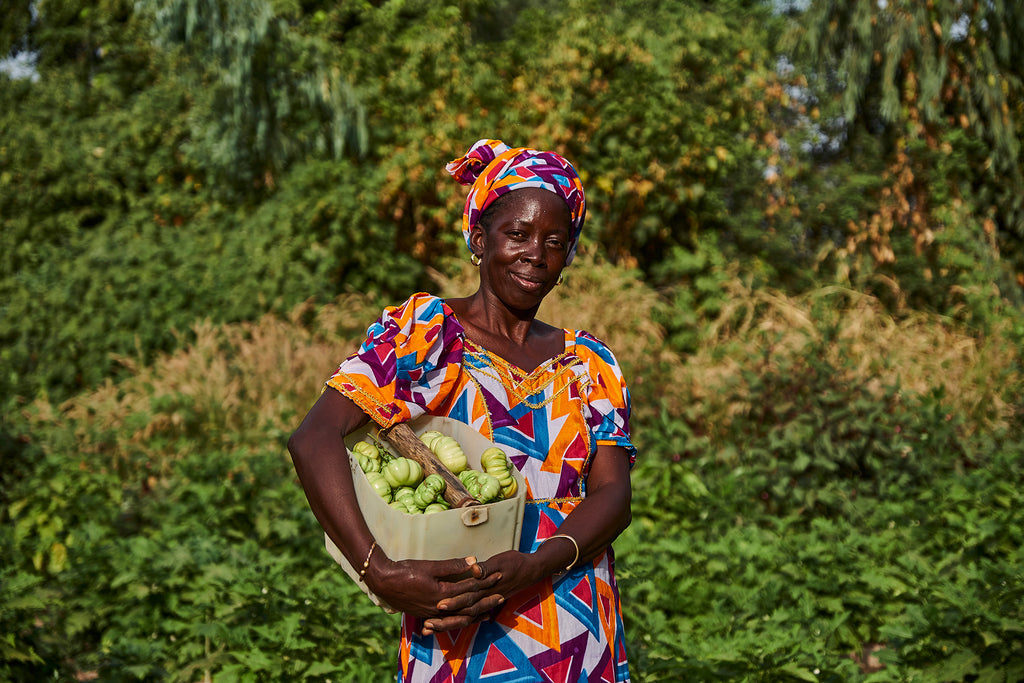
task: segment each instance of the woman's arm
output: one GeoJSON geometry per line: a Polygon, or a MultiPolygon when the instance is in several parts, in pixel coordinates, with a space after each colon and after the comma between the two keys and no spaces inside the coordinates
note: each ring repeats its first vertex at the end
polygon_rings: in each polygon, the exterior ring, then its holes
{"type": "Polygon", "coordinates": [[[298,477],[316,518],[353,567],[361,569],[368,556],[369,562],[365,576],[368,587],[392,608],[420,617],[441,617],[453,627],[464,626],[501,603],[500,596],[482,594],[501,577],[494,576],[483,579],[474,559],[457,558],[441,561],[391,561],[379,546],[370,551],[375,539],[366,524],[358,505],[351,470],[344,443],[344,437],[367,422],[368,418],[351,400],[336,390],[328,389],[321,396],[287,442],[298,477]],[[460,610],[443,614],[437,607],[438,601],[460,596],[460,610]]]}
{"type": "MultiPolygon", "coordinates": [[[[572,563],[576,566],[591,560],[604,550],[630,523],[631,486],[629,476],[629,456],[624,448],[613,446],[599,446],[593,459],[587,481],[587,495],[565,519],[558,529],[558,534],[571,536],[579,548],[579,557],[573,562],[577,552],[574,544],[567,539],[553,538],[541,544],[534,553],[507,551],[479,563],[484,577],[492,579],[496,574],[502,578],[490,591],[506,597],[549,576],[562,572],[572,563]]],[[[441,619],[428,619],[424,625],[426,632],[445,630],[447,625],[441,619]]],[[[460,609],[466,596],[458,596],[441,602],[442,609],[460,609]]]]}

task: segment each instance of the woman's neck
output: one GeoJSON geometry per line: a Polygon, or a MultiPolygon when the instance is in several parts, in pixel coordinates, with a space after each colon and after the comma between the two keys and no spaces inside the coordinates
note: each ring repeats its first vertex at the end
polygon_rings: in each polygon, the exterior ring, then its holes
{"type": "Polygon", "coordinates": [[[525,345],[534,329],[538,307],[523,311],[509,308],[496,298],[478,289],[476,293],[462,300],[463,305],[459,318],[465,327],[467,323],[488,338],[502,338],[518,345],[525,345]]]}

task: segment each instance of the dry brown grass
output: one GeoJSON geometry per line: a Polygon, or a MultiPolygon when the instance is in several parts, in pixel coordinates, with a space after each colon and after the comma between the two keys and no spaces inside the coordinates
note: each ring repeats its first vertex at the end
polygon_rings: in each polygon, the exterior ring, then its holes
{"type": "Polygon", "coordinates": [[[698,401],[722,419],[744,410],[742,369],[745,362],[771,368],[788,356],[822,352],[833,367],[843,368],[849,381],[879,389],[898,385],[904,394],[923,394],[943,386],[949,409],[958,413],[970,431],[1007,426],[1015,418],[1012,398],[1022,383],[1018,350],[1000,330],[982,337],[943,317],[907,310],[894,318],[877,299],[846,288],[826,287],[796,298],[768,290],[753,290],[735,278],[728,283],[728,302],[717,319],[706,325],[700,348],[689,358],[666,394],[675,400],[698,401]],[[732,396],[731,403],[722,403],[722,396],[732,396]],[[827,329],[830,341],[822,344],[827,329]]]}
{"type": "Polygon", "coordinates": [[[343,358],[354,349],[368,324],[380,311],[367,297],[347,296],[317,312],[308,305],[298,306],[286,320],[269,314],[255,322],[216,326],[203,321],[193,328],[194,341],[176,353],[161,356],[152,364],[143,368],[130,359],[120,359],[132,373],[128,379],[116,384],[110,382],[63,404],[60,417],[44,410],[40,416],[51,421],[62,419],[75,426],[77,443],[84,452],[106,452],[116,461],[130,454],[141,454],[157,465],[186,449],[265,445],[267,438],[284,438],[316,399],[324,381],[343,358]]]}
{"type": "MultiPolygon", "coordinates": [[[[634,415],[639,427],[662,409],[672,416],[687,408],[699,410],[708,422],[728,420],[744,407],[744,370],[814,348],[822,350],[853,379],[874,381],[879,387],[899,382],[905,392],[922,393],[944,385],[950,410],[959,411],[971,430],[1004,426],[1014,418],[1012,402],[1022,386],[1018,353],[999,332],[984,338],[973,336],[946,320],[909,311],[896,320],[875,299],[846,289],[826,288],[798,298],[746,287],[735,277],[727,287],[728,302],[718,319],[706,323],[698,350],[684,359],[665,348],[661,331],[651,318],[660,304],[657,295],[630,271],[582,258],[542,307],[541,318],[556,325],[587,330],[610,345],[621,362],[634,393],[634,415]],[[816,344],[829,327],[842,344],[816,344]]],[[[268,440],[284,440],[315,400],[326,377],[357,344],[381,308],[368,297],[348,296],[318,310],[303,304],[286,319],[269,315],[255,322],[225,325],[197,324],[193,343],[142,368],[123,358],[132,376],[71,399],[57,412],[42,404],[35,413],[42,429],[64,422],[73,428],[78,449],[108,456],[112,464],[141,459],[160,469],[184,451],[203,448],[265,447],[268,440]]],[[[453,278],[437,277],[440,296],[462,296],[476,290],[476,271],[468,267],[453,278]]]]}

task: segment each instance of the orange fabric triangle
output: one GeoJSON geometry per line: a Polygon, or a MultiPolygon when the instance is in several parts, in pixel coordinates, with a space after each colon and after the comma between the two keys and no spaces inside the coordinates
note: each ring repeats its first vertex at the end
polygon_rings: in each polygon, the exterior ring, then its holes
{"type": "Polygon", "coordinates": [[[607,582],[597,581],[598,603],[598,610],[604,631],[608,642],[613,644],[616,630],[616,623],[614,605],[614,597],[611,591],[611,587],[607,582]]]}
{"type": "Polygon", "coordinates": [[[552,597],[552,581],[548,579],[511,597],[505,608],[499,613],[496,622],[533,639],[546,648],[556,649],[560,648],[556,601],[552,597]]]}
{"type": "Polygon", "coordinates": [[[453,676],[457,675],[466,658],[466,654],[478,629],[477,624],[454,631],[441,632],[435,634],[438,646],[442,654],[451,667],[453,676]],[[453,638],[452,634],[458,634],[453,638]]]}

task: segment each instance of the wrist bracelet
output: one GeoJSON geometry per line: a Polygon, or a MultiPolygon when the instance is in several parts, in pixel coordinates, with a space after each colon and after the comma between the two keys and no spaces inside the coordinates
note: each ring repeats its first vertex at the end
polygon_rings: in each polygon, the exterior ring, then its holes
{"type": "Polygon", "coordinates": [[[363,582],[369,565],[371,556],[373,552],[377,546],[377,542],[373,541],[367,554],[361,569],[358,575],[359,576],[358,581],[363,582]]]}
{"type": "Polygon", "coordinates": [[[541,545],[545,544],[549,541],[556,538],[563,538],[569,540],[573,545],[575,549],[575,555],[573,559],[566,567],[563,571],[567,572],[575,565],[580,555],[580,550],[577,541],[571,536],[564,534],[556,534],[549,537],[543,541],[541,545]]]}

